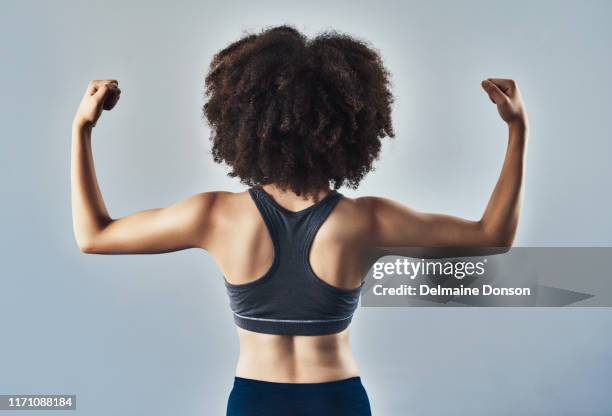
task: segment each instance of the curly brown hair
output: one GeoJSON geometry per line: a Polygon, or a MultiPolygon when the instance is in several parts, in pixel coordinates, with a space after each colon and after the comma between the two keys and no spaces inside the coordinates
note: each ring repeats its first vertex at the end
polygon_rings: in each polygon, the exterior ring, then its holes
{"type": "Polygon", "coordinates": [[[394,137],[391,116],[392,94],[390,90],[390,75],[384,66],[378,51],[365,42],[335,31],[326,31],[310,40],[291,25],[282,25],[246,35],[215,54],[205,79],[205,96],[208,100],[203,107],[203,114],[211,128],[212,153],[215,162],[228,164],[231,168],[228,176],[240,178],[242,183],[250,186],[272,184],[305,196],[330,187],[337,189],[344,185],[354,189],[371,169],[380,152],[382,137],[394,137]]]}

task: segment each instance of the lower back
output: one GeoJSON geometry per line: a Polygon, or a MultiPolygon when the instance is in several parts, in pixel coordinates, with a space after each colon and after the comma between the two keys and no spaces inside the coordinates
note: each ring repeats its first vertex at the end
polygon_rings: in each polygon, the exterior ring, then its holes
{"type": "Polygon", "coordinates": [[[318,383],[344,379],[358,375],[358,371],[349,346],[349,333],[348,329],[336,334],[319,336],[301,336],[271,335],[252,332],[238,328],[240,343],[240,355],[236,370],[236,376],[245,378],[284,383],[318,383]]]}

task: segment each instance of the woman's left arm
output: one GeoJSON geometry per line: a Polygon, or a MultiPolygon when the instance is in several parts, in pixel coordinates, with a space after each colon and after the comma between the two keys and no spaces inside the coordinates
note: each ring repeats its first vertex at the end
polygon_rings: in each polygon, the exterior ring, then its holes
{"type": "Polygon", "coordinates": [[[91,144],[93,130],[103,110],[111,110],[119,99],[120,91],[116,80],[98,80],[89,84],[73,122],[72,129],[71,174],[71,197],[74,234],[80,250],[86,253],[113,254],[160,253],[198,247],[207,248],[213,214],[213,209],[218,193],[212,192],[197,194],[164,208],[150,209],[120,218],[114,219],[109,215],[96,177],[91,144]]]}

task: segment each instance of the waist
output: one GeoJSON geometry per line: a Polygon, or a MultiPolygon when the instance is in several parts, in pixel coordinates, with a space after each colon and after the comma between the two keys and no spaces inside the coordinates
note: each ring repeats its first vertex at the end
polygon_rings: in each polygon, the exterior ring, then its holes
{"type": "Polygon", "coordinates": [[[236,376],[241,378],[280,383],[315,383],[328,382],[346,379],[358,376],[358,370],[349,345],[349,329],[334,334],[317,336],[297,336],[262,334],[238,328],[240,343],[240,354],[236,369],[236,376]]]}

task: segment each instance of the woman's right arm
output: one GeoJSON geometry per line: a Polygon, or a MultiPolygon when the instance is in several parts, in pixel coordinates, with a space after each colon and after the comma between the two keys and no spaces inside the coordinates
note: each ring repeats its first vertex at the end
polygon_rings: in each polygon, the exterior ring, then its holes
{"type": "Polygon", "coordinates": [[[105,205],[96,177],[91,144],[93,130],[103,110],[111,110],[119,99],[120,91],[116,80],[98,80],[89,84],[74,119],[72,128],[71,171],[71,198],[74,234],[79,248],[85,253],[110,254],[137,254],[160,253],[198,247],[204,249],[209,245],[215,202],[219,194],[214,192],[197,194],[164,208],[151,209],[116,219],[110,216],[105,205]]]}
{"type": "Polygon", "coordinates": [[[522,197],[524,162],[528,132],[528,120],[519,89],[514,81],[506,79],[490,79],[483,81],[482,86],[496,106],[501,117],[508,124],[508,138],[506,154],[499,178],[482,216],[479,220],[470,220],[443,214],[421,213],[393,201],[382,198],[361,198],[373,225],[369,234],[369,245],[378,248],[383,248],[385,254],[394,254],[424,257],[444,257],[456,254],[467,255],[478,255],[497,252],[494,248],[507,249],[512,245],[517,227],[522,197]]]}

